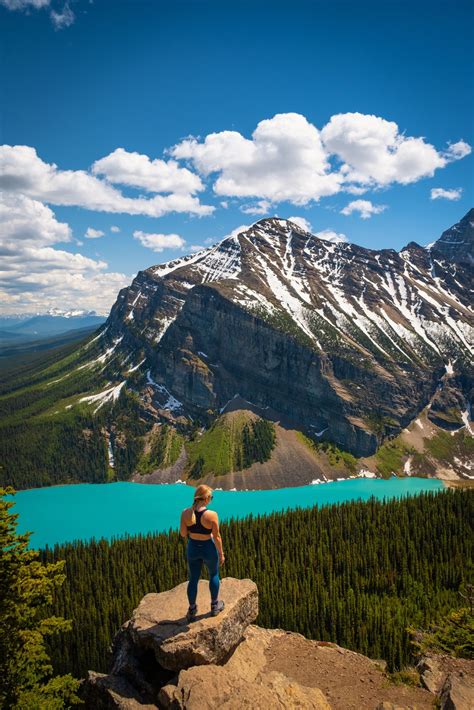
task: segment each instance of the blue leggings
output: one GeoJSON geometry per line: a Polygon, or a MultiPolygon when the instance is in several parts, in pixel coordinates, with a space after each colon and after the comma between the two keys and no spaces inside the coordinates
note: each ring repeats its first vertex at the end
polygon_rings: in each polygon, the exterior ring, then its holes
{"type": "Polygon", "coordinates": [[[212,602],[218,599],[219,587],[220,582],[219,577],[219,560],[216,546],[212,538],[205,540],[198,540],[189,538],[187,545],[187,556],[189,572],[189,581],[187,589],[188,600],[190,605],[195,604],[197,595],[198,584],[202,568],[202,563],[204,562],[209,572],[209,585],[212,602]]]}

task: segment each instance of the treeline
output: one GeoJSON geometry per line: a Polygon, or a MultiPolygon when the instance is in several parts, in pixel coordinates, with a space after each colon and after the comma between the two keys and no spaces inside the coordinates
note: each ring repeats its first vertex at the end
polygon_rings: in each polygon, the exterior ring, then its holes
{"type": "MultiPolygon", "coordinates": [[[[425,627],[460,604],[459,589],[472,579],[474,500],[472,493],[456,490],[385,502],[350,502],[320,509],[296,510],[222,524],[226,563],[221,575],[253,579],[258,585],[260,597],[259,625],[271,628],[277,627],[299,632],[310,638],[335,642],[373,657],[386,659],[392,671],[413,661],[408,626],[425,627]]],[[[66,559],[67,580],[58,593],[54,606],[45,612],[73,619],[73,631],[51,639],[50,646],[55,672],[83,676],[88,669],[107,672],[109,660],[108,649],[114,635],[146,593],[167,590],[186,579],[185,546],[176,533],[128,537],[110,542],[104,540],[63,545],[41,551],[44,562],[66,559]]]]}
{"type": "Polygon", "coordinates": [[[37,421],[28,420],[22,424],[0,426],[0,485],[13,487],[18,490],[25,488],[47,486],[68,482],[105,482],[107,478],[107,455],[105,439],[101,429],[100,421],[88,416],[67,414],[37,421]]]}

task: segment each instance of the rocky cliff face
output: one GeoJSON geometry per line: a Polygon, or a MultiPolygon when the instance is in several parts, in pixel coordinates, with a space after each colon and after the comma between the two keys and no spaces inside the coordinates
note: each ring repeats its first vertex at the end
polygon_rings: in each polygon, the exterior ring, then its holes
{"type": "Polygon", "coordinates": [[[186,583],[162,594],[147,594],[116,636],[113,645],[113,659],[110,673],[106,675],[89,671],[81,690],[86,710],[120,709],[129,710],[147,709],[200,710],[258,708],[288,710],[294,708],[318,710],[359,710],[363,707],[375,710],[427,710],[433,708],[435,699],[441,709],[469,710],[472,706],[474,688],[469,678],[474,666],[472,661],[434,657],[423,659],[420,665],[423,687],[397,686],[390,683],[380,663],[331,643],[311,641],[296,633],[264,629],[252,625],[258,614],[258,590],[252,581],[227,578],[222,580],[221,595],[225,602],[225,610],[217,618],[208,615],[209,593],[207,583],[201,580],[198,593],[199,614],[195,622],[187,624],[184,618],[187,606],[186,583]]]}
{"type": "Polygon", "coordinates": [[[205,414],[217,416],[237,394],[264,412],[267,407],[296,427],[321,440],[325,438],[357,456],[370,456],[385,439],[406,428],[431,401],[448,367],[453,376],[450,385],[462,413],[468,411],[472,385],[471,355],[474,323],[471,302],[474,209],[427,249],[413,242],[397,253],[393,250],[369,250],[352,244],[324,241],[286,220],[264,219],[243,232],[199,253],[141,271],[128,289],[122,290],[112,310],[101,339],[104,361],[115,359],[116,376],[145,397],[153,416],[188,422],[205,414]]]}

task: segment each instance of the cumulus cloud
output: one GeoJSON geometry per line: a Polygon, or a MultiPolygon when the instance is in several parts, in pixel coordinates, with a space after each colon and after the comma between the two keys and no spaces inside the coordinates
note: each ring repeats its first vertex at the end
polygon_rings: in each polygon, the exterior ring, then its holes
{"type": "Polygon", "coordinates": [[[119,227],[114,225],[110,227],[110,231],[113,233],[119,233],[121,231],[119,227]]]}
{"type": "Polygon", "coordinates": [[[244,205],[240,208],[242,212],[246,214],[259,215],[263,215],[268,214],[269,210],[270,210],[272,205],[269,201],[265,200],[261,200],[254,204],[244,205]]]}
{"type": "Polygon", "coordinates": [[[165,249],[182,249],[186,244],[185,240],[178,234],[169,234],[147,233],[138,230],[133,233],[134,238],[138,240],[143,246],[150,249],[155,252],[161,252],[165,249]]]}
{"type": "Polygon", "coordinates": [[[449,145],[447,150],[445,151],[444,155],[448,162],[461,159],[468,155],[472,152],[471,146],[464,141],[461,140],[457,142],[449,145]]]}
{"type": "Polygon", "coordinates": [[[46,310],[50,308],[78,308],[106,313],[116,298],[118,290],[130,282],[131,277],[124,274],[107,272],[107,263],[57,248],[56,244],[72,242],[73,237],[69,225],[58,221],[50,208],[37,201],[22,195],[0,193],[0,310],[6,313],[17,313],[46,310]]]}
{"type": "Polygon", "coordinates": [[[318,129],[303,116],[295,113],[277,115],[258,124],[250,140],[235,131],[225,131],[209,134],[202,142],[190,137],[174,147],[170,152],[175,158],[190,160],[202,175],[206,176],[215,173],[220,173],[214,183],[214,191],[221,196],[256,197],[276,202],[286,200],[298,204],[305,204],[311,200],[316,200],[325,195],[333,195],[339,191],[342,178],[338,173],[332,173],[323,147],[318,129]]]}
{"type": "Polygon", "coordinates": [[[107,156],[95,162],[92,167],[92,172],[96,175],[104,175],[109,182],[142,188],[150,192],[160,193],[158,192],[185,194],[192,194],[203,189],[203,185],[201,179],[189,170],[180,166],[176,161],[166,161],[159,159],[152,160],[148,156],[134,152],[127,152],[122,148],[118,148],[107,156]]]}
{"type": "Polygon", "coordinates": [[[51,0],[0,0],[0,5],[4,6],[10,10],[27,10],[32,8],[35,9],[40,9],[49,5],[51,0]]]}
{"type": "Polygon", "coordinates": [[[70,26],[75,22],[75,16],[68,3],[66,2],[61,11],[58,12],[53,10],[50,13],[50,17],[53,24],[56,30],[60,30],[70,26]]]}
{"type": "Polygon", "coordinates": [[[462,193],[462,188],[450,189],[436,188],[432,188],[430,195],[431,200],[441,199],[445,199],[453,201],[460,200],[462,193]]]}
{"type": "MultiPolygon", "coordinates": [[[[23,11],[27,12],[32,9],[37,10],[50,7],[52,0],[0,0],[0,4],[12,11],[23,11]]],[[[54,27],[57,31],[63,29],[72,25],[75,20],[75,16],[70,7],[69,2],[65,2],[61,9],[56,10],[52,9],[49,14],[54,27]]]]}
{"type": "Polygon", "coordinates": [[[91,227],[88,227],[86,231],[84,236],[89,239],[94,239],[98,238],[103,237],[105,233],[101,230],[97,230],[91,227]]]}
{"type": "MultiPolygon", "coordinates": [[[[339,243],[348,242],[348,239],[346,235],[341,233],[337,233],[333,230],[329,229],[325,229],[314,234],[318,238],[335,243],[339,243]]],[[[310,222],[306,218],[299,216],[294,216],[287,218],[296,224],[304,230],[308,232],[313,232],[313,228],[310,222]]]]}
{"type": "Polygon", "coordinates": [[[345,243],[349,241],[346,235],[342,233],[336,233],[334,230],[326,229],[315,234],[316,237],[335,243],[345,243]]]}
{"type": "Polygon", "coordinates": [[[293,222],[299,226],[302,229],[308,232],[312,232],[312,226],[310,222],[306,219],[304,217],[298,216],[294,216],[287,218],[292,222],[293,222]]]}
{"type": "Polygon", "coordinates": [[[437,168],[443,167],[447,160],[430,144],[425,142],[423,138],[407,137],[399,132],[397,124],[377,116],[358,113],[347,113],[333,116],[322,130],[321,135],[325,148],[343,162],[341,169],[347,182],[365,183],[383,186],[395,182],[406,184],[414,182],[423,177],[432,176],[437,168]]]}
{"type": "Polygon", "coordinates": [[[185,212],[201,216],[211,214],[214,210],[212,206],[201,205],[198,199],[190,194],[178,193],[159,195],[146,199],[141,197],[133,198],[125,196],[108,182],[97,177],[84,170],[61,170],[54,164],[44,163],[33,148],[28,146],[16,146],[2,145],[0,149],[0,189],[23,194],[30,197],[50,204],[78,206],[97,211],[159,217],[170,212],[185,212]]]}
{"type": "Polygon", "coordinates": [[[462,140],[449,145],[445,151],[439,151],[422,137],[405,136],[396,123],[378,116],[355,113],[337,114],[320,130],[299,113],[286,113],[261,121],[249,139],[234,130],[208,134],[202,141],[190,136],[169,151],[177,160],[187,160],[205,177],[212,176],[214,193],[225,196],[261,198],[255,205],[244,205],[241,210],[250,214],[264,214],[265,203],[287,201],[300,205],[345,191],[359,196],[371,188],[385,187],[393,183],[408,184],[433,175],[436,170],[469,154],[472,148],[462,140]]]}
{"type": "MultiPolygon", "coordinates": [[[[238,227],[234,228],[231,232],[226,235],[222,239],[232,238],[237,236],[241,233],[246,231],[250,229],[251,225],[241,225],[238,227]]],[[[215,243],[216,240],[215,240],[210,239],[210,243],[215,243]]],[[[207,239],[206,242],[208,241],[207,239]]]]}
{"type": "Polygon", "coordinates": [[[359,212],[361,219],[367,219],[375,214],[379,214],[388,208],[386,205],[374,205],[370,200],[356,200],[351,202],[341,210],[341,214],[348,216],[355,212],[359,212]]]}

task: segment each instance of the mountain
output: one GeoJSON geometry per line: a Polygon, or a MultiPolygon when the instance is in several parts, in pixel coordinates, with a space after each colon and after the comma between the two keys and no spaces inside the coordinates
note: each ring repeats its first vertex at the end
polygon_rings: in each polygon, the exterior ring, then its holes
{"type": "Polygon", "coordinates": [[[122,476],[143,480],[151,473],[159,481],[187,477],[241,487],[293,484],[352,474],[365,469],[387,475],[404,467],[406,472],[467,476],[472,442],[469,417],[473,378],[472,365],[473,316],[471,302],[474,209],[463,218],[426,249],[412,241],[399,252],[391,249],[372,250],[348,243],[333,243],[314,236],[289,220],[262,219],[245,231],[197,253],[140,272],[129,287],[121,290],[104,327],[74,358],[54,369],[71,387],[55,404],[58,413],[85,407],[103,416],[110,461],[126,463],[122,476]]]}
{"type": "Polygon", "coordinates": [[[24,342],[62,334],[74,330],[85,328],[97,327],[105,321],[105,317],[97,315],[94,311],[88,312],[78,310],[74,311],[61,311],[57,309],[53,309],[45,314],[30,315],[26,317],[16,316],[5,317],[0,320],[0,342],[20,341],[24,342]]]}

